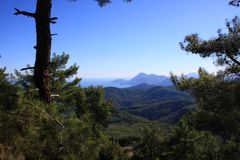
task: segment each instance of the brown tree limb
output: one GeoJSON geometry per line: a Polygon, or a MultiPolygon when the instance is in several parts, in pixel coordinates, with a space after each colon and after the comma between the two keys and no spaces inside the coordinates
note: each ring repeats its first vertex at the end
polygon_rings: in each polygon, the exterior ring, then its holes
{"type": "Polygon", "coordinates": [[[14,14],[15,15],[22,15],[34,18],[36,17],[35,13],[28,12],[19,10],[20,9],[14,8],[16,11],[14,14]]]}

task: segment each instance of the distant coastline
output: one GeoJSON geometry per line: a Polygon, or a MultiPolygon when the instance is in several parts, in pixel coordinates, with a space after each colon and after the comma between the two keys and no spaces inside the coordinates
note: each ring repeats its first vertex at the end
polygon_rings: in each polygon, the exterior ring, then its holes
{"type": "MultiPolygon", "coordinates": [[[[102,78],[96,79],[98,78],[93,79],[83,78],[80,83],[81,87],[99,86],[104,87],[111,87],[122,88],[126,88],[139,85],[139,84],[143,84],[159,86],[163,86],[167,87],[172,85],[172,83],[170,79],[171,78],[167,76],[151,74],[139,73],[139,74],[132,78],[127,80],[128,79],[122,79],[106,78],[102,78]]],[[[198,74],[193,72],[185,75],[188,77],[198,78],[198,74]]]]}

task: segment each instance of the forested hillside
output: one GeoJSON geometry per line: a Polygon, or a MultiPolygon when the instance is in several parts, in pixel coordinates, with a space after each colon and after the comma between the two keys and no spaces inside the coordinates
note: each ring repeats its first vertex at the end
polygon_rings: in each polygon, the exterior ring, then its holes
{"type": "Polygon", "coordinates": [[[189,109],[193,108],[195,102],[193,97],[187,93],[178,91],[172,87],[168,87],[153,86],[145,84],[141,84],[136,86],[128,88],[124,88],[122,89],[110,87],[104,88],[105,94],[105,98],[110,101],[120,110],[152,120],[157,120],[172,123],[176,123],[187,111],[189,109]]]}

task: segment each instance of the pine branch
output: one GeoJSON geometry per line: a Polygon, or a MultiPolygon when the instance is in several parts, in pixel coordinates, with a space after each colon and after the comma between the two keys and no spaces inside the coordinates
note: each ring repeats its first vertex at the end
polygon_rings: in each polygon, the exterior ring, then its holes
{"type": "Polygon", "coordinates": [[[16,11],[14,14],[15,15],[22,15],[34,18],[36,17],[35,13],[28,12],[19,10],[20,9],[14,8],[16,11]]]}
{"type": "Polygon", "coordinates": [[[238,7],[240,6],[240,0],[232,0],[228,3],[231,5],[238,7]]]}
{"type": "Polygon", "coordinates": [[[229,58],[235,63],[239,66],[240,66],[240,62],[231,55],[230,54],[226,54],[228,58],[229,58]]]}

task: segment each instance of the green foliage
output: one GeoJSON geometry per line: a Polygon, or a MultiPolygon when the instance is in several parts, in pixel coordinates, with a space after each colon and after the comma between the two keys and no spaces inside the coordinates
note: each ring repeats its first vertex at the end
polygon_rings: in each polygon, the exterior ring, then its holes
{"type": "Polygon", "coordinates": [[[4,72],[5,68],[0,70],[0,90],[5,92],[0,93],[1,106],[0,109],[0,144],[9,149],[11,155],[22,156],[26,159],[73,159],[71,160],[87,159],[91,160],[100,159],[104,155],[112,155],[112,157],[122,157],[122,153],[119,148],[114,146],[109,140],[108,136],[102,130],[104,125],[108,122],[113,111],[111,103],[104,100],[104,93],[102,88],[96,88],[92,87],[83,89],[78,86],[80,79],[76,78],[70,83],[68,79],[77,73],[78,67],[75,65],[66,68],[66,64],[69,58],[67,54],[54,55],[52,59],[51,69],[52,75],[52,91],[61,97],[55,98],[54,102],[50,105],[45,104],[37,100],[37,93],[32,82],[31,71],[23,73],[16,71],[15,83],[11,83],[4,72]]]}
{"type": "Polygon", "coordinates": [[[186,112],[191,106],[189,106],[195,103],[193,101],[181,100],[173,100],[169,102],[163,102],[155,105],[153,104],[146,105],[123,109],[122,110],[138,116],[141,116],[150,120],[157,120],[168,123],[175,124],[179,121],[179,120],[186,112]]]}
{"type": "Polygon", "coordinates": [[[18,97],[17,92],[18,88],[17,87],[12,85],[10,81],[9,83],[8,76],[5,72],[6,69],[5,68],[1,69],[0,67],[0,90],[1,88],[0,97],[0,109],[3,110],[9,110],[14,109],[18,102],[18,97]]]}
{"type": "Polygon", "coordinates": [[[176,89],[163,87],[147,87],[143,88],[135,87],[121,89],[110,87],[105,89],[105,95],[106,99],[111,100],[115,106],[117,106],[122,111],[128,112],[128,113],[146,118],[150,120],[158,120],[169,123],[174,123],[178,122],[181,117],[185,114],[187,108],[192,107],[191,105],[195,103],[193,97],[188,94],[184,92],[177,91],[176,89]]]}
{"type": "Polygon", "coordinates": [[[119,88],[109,87],[105,88],[105,95],[106,99],[111,100],[116,107],[121,108],[128,108],[137,106],[142,105],[153,104],[157,104],[165,102],[172,101],[173,99],[178,100],[192,100],[192,98],[190,95],[183,92],[180,92],[174,89],[163,87],[157,86],[159,87],[151,87],[141,88],[141,85],[138,89],[137,85],[136,87],[124,88],[119,88]]]}
{"type": "Polygon", "coordinates": [[[100,153],[99,160],[128,160],[129,158],[127,154],[123,152],[118,142],[113,140],[112,141],[108,141],[108,145],[105,145],[108,147],[103,148],[103,149],[100,153]]]}
{"type": "MultiPolygon", "coordinates": [[[[104,95],[104,89],[99,87],[81,88],[77,85],[81,80],[77,77],[70,81],[71,77],[77,74],[78,66],[75,64],[67,68],[66,65],[70,56],[65,54],[59,55],[54,54],[50,68],[52,76],[52,93],[60,96],[50,105],[40,102],[37,98],[37,93],[32,81],[32,71],[23,73],[16,71],[15,83],[11,82],[4,69],[0,69],[0,148],[7,148],[14,157],[22,157],[33,160],[37,159],[94,160],[122,160],[126,159],[151,160],[238,160],[240,156],[240,110],[239,106],[240,92],[239,70],[240,65],[239,56],[239,43],[240,21],[236,16],[231,22],[227,22],[228,33],[218,32],[218,37],[207,40],[200,39],[197,34],[187,36],[181,46],[186,51],[205,57],[215,56],[218,64],[227,68],[216,75],[207,73],[204,69],[199,68],[199,79],[179,77],[172,74],[172,80],[177,89],[188,92],[196,98],[197,108],[194,112],[187,110],[193,107],[193,98],[186,93],[160,87],[144,89],[133,88],[125,89],[106,88],[107,93],[104,95]],[[154,119],[175,122],[177,116],[178,120],[183,114],[188,113],[176,126],[168,127],[155,123],[151,123],[146,119],[133,116],[125,112],[119,112],[111,119],[113,111],[112,104],[104,100],[105,96],[120,108],[128,112],[154,119]],[[111,123],[105,132],[103,130],[111,121],[111,123]],[[170,97],[176,101],[168,101],[170,97]]],[[[111,2],[109,1],[98,0],[100,7],[111,2]]],[[[231,0],[230,5],[239,6],[239,0],[231,0]]]]}
{"type": "Polygon", "coordinates": [[[104,99],[104,92],[103,88],[99,87],[90,87],[88,88],[84,88],[82,93],[78,95],[77,96],[76,114],[79,118],[80,117],[88,112],[93,120],[94,119],[96,123],[102,124],[106,124],[110,119],[111,113],[112,115],[113,109],[112,104],[104,99]]]}
{"type": "Polygon", "coordinates": [[[138,123],[130,125],[126,124],[110,124],[106,130],[106,133],[108,133],[108,135],[114,139],[119,140],[121,146],[131,145],[141,137],[140,130],[141,132],[141,129],[149,125],[151,123],[138,123]]]}
{"type": "MultiPolygon", "coordinates": [[[[60,55],[53,54],[51,61],[50,72],[52,74],[51,79],[52,79],[51,84],[51,91],[52,95],[56,95],[53,102],[59,106],[60,111],[64,114],[71,114],[74,110],[79,118],[86,113],[90,113],[92,119],[94,119],[96,123],[100,123],[103,124],[107,122],[113,110],[113,108],[110,102],[105,101],[103,96],[104,92],[102,88],[93,88],[95,87],[87,88],[81,88],[78,86],[81,79],[76,77],[70,81],[70,78],[76,76],[79,67],[75,64],[68,67],[66,66],[69,59],[69,55],[64,53],[60,55]]],[[[30,77],[32,71],[23,73],[16,71],[16,75],[15,80],[17,85],[23,89],[23,95],[24,95],[30,98],[35,98],[38,96],[33,96],[37,94],[36,89],[34,89],[33,81],[31,75],[30,77]]]]}
{"type": "Polygon", "coordinates": [[[191,53],[196,54],[204,58],[207,57],[214,56],[218,59],[216,59],[216,64],[218,65],[225,66],[228,68],[224,71],[229,74],[238,74],[240,70],[240,61],[239,56],[240,56],[239,52],[240,42],[239,44],[240,34],[240,21],[238,17],[237,16],[232,19],[232,21],[227,21],[226,25],[227,27],[228,32],[227,33],[223,33],[219,28],[218,32],[218,36],[216,38],[212,38],[209,40],[203,40],[196,34],[194,34],[186,36],[184,42],[180,43],[181,48],[186,51],[191,53]]]}
{"type": "MultiPolygon", "coordinates": [[[[65,102],[70,103],[72,102],[72,97],[79,89],[78,85],[81,79],[73,76],[76,76],[79,67],[75,64],[70,66],[71,67],[67,67],[67,63],[69,59],[69,54],[62,53],[61,55],[53,54],[52,59],[51,57],[50,71],[49,71],[51,76],[49,77],[51,80],[51,94],[54,95],[58,95],[52,100],[57,100],[58,102],[65,103],[65,102]],[[74,78],[73,77],[75,78],[70,80],[70,78],[74,78]]],[[[15,79],[16,83],[15,84],[21,88],[22,88],[23,92],[22,93],[23,95],[29,97],[34,98],[38,97],[37,90],[33,82],[33,70],[27,71],[23,73],[16,70],[15,71],[15,79]]],[[[28,64],[27,67],[31,67],[28,64]]]]}
{"type": "Polygon", "coordinates": [[[23,100],[15,110],[5,112],[1,112],[0,119],[1,124],[0,127],[1,132],[0,143],[12,149],[12,150],[16,155],[21,154],[27,159],[85,159],[94,160],[98,158],[103,149],[109,145],[107,136],[101,131],[101,126],[97,126],[90,116],[86,114],[80,119],[73,116],[66,118],[57,111],[57,106],[53,105],[49,106],[38,101],[23,100]]]}
{"type": "Polygon", "coordinates": [[[239,102],[240,96],[239,92],[240,86],[240,82],[238,78],[231,79],[227,79],[225,75],[219,74],[216,76],[212,74],[208,74],[205,70],[201,69],[200,68],[199,73],[200,76],[199,79],[187,79],[186,77],[182,77],[179,79],[173,77],[174,82],[179,89],[188,91],[195,96],[198,106],[198,111],[189,114],[188,120],[191,126],[200,132],[205,131],[210,133],[215,136],[220,138],[219,142],[220,144],[221,151],[223,154],[221,155],[222,159],[237,159],[234,157],[239,157],[240,153],[239,142],[240,129],[239,131],[240,123],[240,115],[239,102]]]}
{"type": "Polygon", "coordinates": [[[117,111],[113,113],[112,118],[110,122],[110,123],[125,124],[132,125],[130,124],[141,123],[146,123],[150,122],[150,121],[142,117],[131,114],[127,113],[129,112],[119,111],[117,111]]]}
{"type": "Polygon", "coordinates": [[[220,75],[216,76],[209,74],[201,68],[199,72],[199,76],[200,75],[199,79],[187,79],[183,77],[179,80],[175,79],[175,82],[178,88],[183,90],[187,90],[195,96],[198,103],[198,108],[199,108],[197,116],[195,117],[193,121],[200,129],[206,128],[217,134],[219,134],[223,137],[231,137],[231,136],[239,125],[239,118],[240,113],[239,106],[239,101],[240,95],[238,91],[240,88],[240,82],[238,79],[230,80],[226,80],[225,77],[220,75]],[[200,122],[196,121],[202,121],[200,122]]]}
{"type": "MultiPolygon", "coordinates": [[[[212,56],[216,56],[216,64],[226,67],[224,71],[219,71],[216,75],[207,73],[204,69],[200,68],[199,71],[199,78],[197,79],[190,78],[190,79],[183,76],[179,78],[172,74],[172,80],[178,89],[187,91],[195,97],[198,107],[196,112],[190,112],[185,120],[185,126],[193,131],[187,132],[188,133],[194,133],[192,137],[197,137],[199,136],[203,138],[199,143],[200,143],[196,149],[199,152],[203,151],[208,156],[202,156],[202,158],[232,160],[239,159],[240,153],[240,143],[239,139],[240,131],[240,113],[239,102],[240,96],[239,92],[240,86],[240,69],[239,50],[240,46],[239,43],[240,21],[238,17],[235,17],[230,23],[228,20],[226,24],[228,33],[223,33],[219,29],[218,37],[205,40],[200,39],[197,34],[194,34],[187,36],[181,46],[184,50],[200,56],[204,58],[212,56]],[[205,144],[205,147],[201,148],[201,144],[205,144]]],[[[239,6],[239,1],[232,0],[229,4],[239,6]]],[[[186,155],[188,157],[195,154],[191,153],[186,155]]],[[[179,131],[184,131],[184,128],[179,131]]]]}
{"type": "Polygon", "coordinates": [[[86,159],[93,160],[98,158],[101,150],[105,147],[106,147],[108,139],[107,138],[101,131],[100,128],[95,126],[94,123],[88,115],[84,115],[84,118],[80,119],[76,118],[77,117],[72,117],[66,121],[65,120],[65,125],[66,127],[63,134],[64,139],[63,140],[63,145],[62,149],[61,154],[62,159],[72,159],[76,160],[81,159],[86,159]]]}
{"type": "Polygon", "coordinates": [[[64,53],[60,55],[53,54],[53,58],[52,56],[51,61],[50,73],[52,73],[51,92],[53,94],[58,94],[59,96],[57,99],[58,103],[59,102],[65,103],[64,102],[70,103],[73,95],[78,91],[79,91],[79,87],[78,86],[81,79],[77,77],[76,77],[79,67],[75,64],[74,64],[69,67],[66,66],[69,59],[69,54],[66,54],[64,53]],[[71,78],[73,78],[74,76],[74,79],[71,78]]]}
{"type": "Polygon", "coordinates": [[[54,107],[52,106],[47,106],[37,101],[33,102],[28,100],[21,99],[21,101],[17,107],[13,110],[9,111],[5,111],[1,110],[0,114],[0,123],[1,121],[0,129],[1,131],[0,142],[6,146],[12,149],[14,153],[19,154],[23,154],[26,158],[37,159],[47,159],[47,157],[56,156],[58,150],[60,145],[60,136],[59,134],[62,128],[56,123],[54,107]]]}
{"type": "Polygon", "coordinates": [[[222,158],[220,143],[219,139],[215,136],[214,136],[209,132],[202,131],[198,131],[191,127],[186,119],[182,119],[177,126],[170,128],[163,127],[156,124],[151,125],[146,128],[142,131],[143,136],[139,144],[135,148],[136,151],[133,159],[161,160],[161,159],[166,160],[196,160],[194,159],[203,160],[218,160],[222,158]]]}
{"type": "Polygon", "coordinates": [[[165,146],[164,145],[165,142],[167,137],[165,135],[165,130],[157,124],[152,124],[148,126],[142,131],[142,137],[139,143],[135,148],[136,151],[133,159],[141,159],[156,160],[161,158],[161,151],[163,151],[165,146]]]}
{"type": "Polygon", "coordinates": [[[165,151],[164,157],[167,159],[191,160],[196,160],[194,159],[203,160],[216,160],[220,159],[220,143],[217,137],[213,136],[210,132],[200,131],[198,131],[192,128],[188,123],[186,119],[183,119],[173,131],[172,136],[170,137],[167,145],[169,146],[168,150],[165,151]]]}

